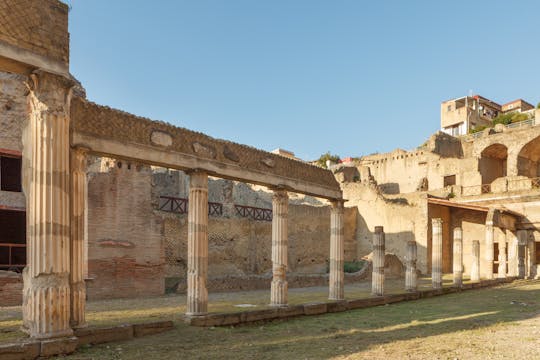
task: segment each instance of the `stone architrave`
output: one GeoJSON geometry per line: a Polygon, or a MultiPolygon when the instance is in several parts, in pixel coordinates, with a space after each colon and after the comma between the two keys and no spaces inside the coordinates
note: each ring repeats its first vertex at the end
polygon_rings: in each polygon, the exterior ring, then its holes
{"type": "Polygon", "coordinates": [[[416,292],[418,287],[417,282],[417,245],[415,240],[409,240],[407,243],[406,267],[405,286],[405,290],[408,292],[416,292]]]}
{"type": "Polygon", "coordinates": [[[432,285],[434,289],[438,289],[442,288],[442,249],[443,251],[442,242],[442,227],[443,221],[439,218],[433,218],[432,221],[432,285]]]}
{"type": "Polygon", "coordinates": [[[498,270],[497,277],[500,278],[506,278],[507,274],[507,264],[506,237],[509,230],[505,230],[507,231],[503,234],[498,235],[498,270]]]}
{"type": "Polygon", "coordinates": [[[280,307],[288,305],[288,284],[286,279],[286,275],[288,259],[287,250],[288,252],[288,194],[286,190],[278,189],[274,191],[273,199],[272,238],[272,264],[273,276],[271,284],[271,305],[280,307]]]}
{"type": "Polygon", "coordinates": [[[384,231],[382,226],[376,226],[375,231],[373,237],[373,255],[372,261],[373,265],[372,276],[372,295],[379,296],[384,296],[384,285],[385,275],[384,271],[385,265],[385,236],[384,231]]]}
{"type": "Polygon", "coordinates": [[[519,264],[518,254],[519,252],[519,245],[517,235],[516,233],[509,230],[507,230],[507,238],[508,244],[507,242],[508,264],[508,268],[507,272],[509,277],[518,277],[519,268],[518,270],[519,264]]]}
{"type": "Polygon", "coordinates": [[[343,216],[344,206],[343,201],[338,200],[336,201],[332,201],[330,229],[330,248],[329,271],[329,300],[344,300],[344,231],[343,216]]]}
{"type": "Polygon", "coordinates": [[[32,338],[43,339],[48,338],[70,336],[73,332],[70,326],[70,299],[71,295],[70,274],[70,149],[69,141],[71,88],[74,82],[63,77],[40,71],[30,74],[28,102],[29,116],[23,135],[23,185],[27,203],[27,266],[24,270],[23,308],[23,328],[32,338]]]}
{"type": "Polygon", "coordinates": [[[187,291],[187,308],[186,315],[191,316],[199,316],[207,313],[208,299],[207,283],[208,263],[208,177],[207,172],[196,170],[189,173],[190,179],[188,214],[188,246],[187,291]]]}
{"type": "Polygon", "coordinates": [[[87,198],[87,186],[86,171],[87,153],[86,149],[77,148],[71,151],[70,158],[71,156],[71,272],[70,276],[71,294],[71,316],[70,323],[72,328],[80,328],[86,326],[85,317],[86,293],[86,287],[84,278],[85,266],[85,225],[86,217],[85,213],[87,198]]]}
{"type": "Polygon", "coordinates": [[[461,287],[463,282],[463,233],[461,227],[454,228],[453,237],[453,284],[458,287],[461,287]]]}
{"type": "Polygon", "coordinates": [[[471,270],[470,277],[471,281],[476,282],[480,281],[480,241],[478,240],[473,240],[472,245],[472,257],[471,270]]]}

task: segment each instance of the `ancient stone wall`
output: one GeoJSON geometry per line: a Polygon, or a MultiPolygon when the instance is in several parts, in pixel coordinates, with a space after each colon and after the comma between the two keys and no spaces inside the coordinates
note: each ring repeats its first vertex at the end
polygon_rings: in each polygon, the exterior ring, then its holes
{"type": "Polygon", "coordinates": [[[57,0],[3,0],[0,4],[0,42],[4,42],[11,45],[67,64],[69,60],[68,6],[57,0]]]}
{"type": "Polygon", "coordinates": [[[22,300],[23,281],[21,274],[9,271],[0,271],[0,306],[13,306],[20,305],[22,300]]]}

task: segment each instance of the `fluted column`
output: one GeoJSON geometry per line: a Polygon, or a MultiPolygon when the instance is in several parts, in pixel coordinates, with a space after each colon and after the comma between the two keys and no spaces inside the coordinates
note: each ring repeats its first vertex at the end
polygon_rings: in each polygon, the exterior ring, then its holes
{"type": "Polygon", "coordinates": [[[486,221],[485,230],[486,231],[484,257],[485,255],[485,265],[486,267],[484,272],[486,279],[493,279],[494,275],[493,271],[494,251],[494,234],[493,221],[486,221]]]}
{"type": "Polygon", "coordinates": [[[330,241],[329,284],[329,300],[344,300],[344,249],[343,206],[343,200],[332,201],[330,229],[330,241]]]}
{"type": "Polygon", "coordinates": [[[379,296],[384,295],[384,285],[385,275],[384,271],[385,265],[385,236],[384,231],[382,226],[376,226],[373,238],[373,255],[372,261],[373,265],[372,276],[372,295],[379,296]]]}
{"type": "Polygon", "coordinates": [[[519,248],[518,239],[516,233],[509,230],[507,230],[507,242],[508,240],[507,246],[508,252],[507,250],[508,256],[508,268],[507,272],[510,277],[518,277],[518,256],[519,248]]]}
{"type": "Polygon", "coordinates": [[[531,233],[529,237],[528,236],[527,254],[528,262],[527,260],[528,275],[528,279],[532,279],[536,278],[537,274],[536,255],[536,244],[534,236],[531,233]]]}
{"type": "Polygon", "coordinates": [[[471,270],[470,277],[471,281],[476,282],[480,281],[480,241],[478,240],[473,240],[472,245],[472,257],[471,270]]]}
{"type": "Polygon", "coordinates": [[[23,135],[23,184],[27,202],[27,266],[24,270],[23,309],[23,327],[31,337],[41,339],[71,335],[70,318],[70,212],[69,107],[72,82],[62,77],[39,71],[30,75],[28,100],[29,116],[23,135]]]}
{"type": "Polygon", "coordinates": [[[271,284],[271,306],[287,306],[288,300],[288,284],[286,279],[286,275],[288,259],[287,255],[288,245],[288,196],[287,191],[280,189],[274,190],[273,201],[272,236],[272,262],[273,276],[271,284]]]}
{"type": "Polygon", "coordinates": [[[85,257],[85,224],[86,218],[85,214],[87,190],[86,169],[87,149],[78,148],[71,151],[70,155],[71,161],[71,272],[70,276],[71,296],[71,316],[70,323],[73,328],[85,327],[86,286],[84,281],[85,257]]]}
{"type": "Polygon", "coordinates": [[[463,277],[463,248],[462,229],[459,227],[454,228],[453,237],[453,284],[458,287],[462,287],[463,277]]]}
{"type": "Polygon", "coordinates": [[[432,221],[432,285],[434,289],[438,289],[442,288],[442,227],[443,221],[439,218],[433,218],[432,221]]]}
{"type": "Polygon", "coordinates": [[[417,245],[415,240],[411,240],[407,242],[406,268],[405,285],[405,290],[409,292],[413,292],[417,291],[417,270],[416,266],[417,260],[417,245]]]}
{"type": "Polygon", "coordinates": [[[203,171],[196,170],[189,173],[190,181],[188,211],[188,241],[187,308],[186,315],[191,316],[203,315],[207,313],[208,301],[207,281],[208,265],[208,175],[203,171]]]}
{"type": "MultiPolygon", "coordinates": [[[[505,233],[501,234],[499,232],[498,241],[498,270],[497,277],[500,278],[506,278],[507,268],[506,239],[506,235],[505,233]]],[[[505,231],[508,232],[508,230],[505,231]]]]}

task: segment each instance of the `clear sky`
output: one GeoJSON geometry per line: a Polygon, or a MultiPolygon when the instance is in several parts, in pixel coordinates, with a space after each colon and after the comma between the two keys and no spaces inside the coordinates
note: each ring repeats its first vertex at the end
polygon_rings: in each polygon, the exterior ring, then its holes
{"type": "Polygon", "coordinates": [[[71,72],[84,84],[89,100],[133,113],[263,149],[286,148],[307,161],[329,150],[343,157],[390,151],[396,148],[411,149],[423,143],[439,126],[441,101],[466,95],[470,90],[500,103],[522,98],[536,105],[540,100],[540,0],[513,1],[491,0],[480,1],[388,0],[373,1],[315,0],[70,0],[71,72]]]}

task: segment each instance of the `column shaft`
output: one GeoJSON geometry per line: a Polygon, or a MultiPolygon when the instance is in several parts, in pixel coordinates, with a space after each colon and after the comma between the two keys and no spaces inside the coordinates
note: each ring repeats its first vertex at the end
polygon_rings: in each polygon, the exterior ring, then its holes
{"type": "Polygon", "coordinates": [[[373,238],[373,250],[372,261],[373,265],[372,276],[372,295],[379,296],[384,296],[384,285],[385,275],[384,271],[385,265],[385,236],[384,231],[382,226],[376,226],[373,238]]]}
{"type": "Polygon", "coordinates": [[[69,165],[69,98],[71,82],[58,76],[42,72],[37,72],[29,76],[31,81],[28,99],[30,114],[23,136],[23,184],[27,202],[27,265],[23,274],[24,285],[23,294],[23,328],[34,338],[47,338],[67,336],[73,334],[70,325],[70,183],[69,165]]]}
{"type": "Polygon", "coordinates": [[[405,290],[409,292],[413,292],[417,291],[417,270],[416,266],[417,260],[417,245],[415,240],[411,240],[407,242],[406,272],[405,283],[405,290]]]}
{"type": "Polygon", "coordinates": [[[509,277],[517,277],[519,271],[518,267],[519,267],[518,259],[519,245],[517,236],[515,232],[507,230],[507,237],[508,245],[507,243],[508,259],[508,268],[507,272],[509,277]]]}
{"type": "Polygon", "coordinates": [[[344,248],[343,201],[333,201],[331,211],[330,234],[330,249],[329,272],[329,299],[334,300],[344,300],[344,248]]]}
{"type": "Polygon", "coordinates": [[[442,219],[438,218],[433,218],[432,221],[432,285],[434,289],[438,289],[442,288],[442,223],[442,219]]]}
{"type": "Polygon", "coordinates": [[[70,276],[71,296],[71,316],[70,323],[73,328],[85,327],[85,318],[86,288],[84,279],[85,259],[85,225],[86,217],[85,215],[87,188],[86,173],[86,151],[83,149],[75,149],[70,152],[71,162],[71,272],[70,276]]]}
{"type": "Polygon", "coordinates": [[[537,274],[536,255],[536,243],[533,234],[531,234],[528,238],[527,254],[528,262],[527,266],[528,270],[528,279],[532,279],[536,278],[537,274]]]}
{"type": "Polygon", "coordinates": [[[273,276],[271,284],[271,306],[287,306],[288,300],[288,284],[286,279],[286,275],[288,260],[287,252],[288,248],[288,195],[286,191],[280,189],[274,191],[273,200],[272,235],[272,262],[273,276]]]}
{"type": "Polygon", "coordinates": [[[493,279],[494,275],[493,271],[494,251],[494,230],[492,221],[487,221],[485,227],[486,232],[485,245],[485,250],[484,254],[485,258],[485,265],[486,267],[484,272],[487,279],[493,279]]]}
{"type": "MultiPolygon", "coordinates": [[[[504,232],[503,234],[499,234],[498,239],[498,270],[497,277],[500,278],[506,278],[507,268],[506,238],[506,234],[504,232]]],[[[508,232],[508,230],[505,231],[508,232]]]]}
{"type": "Polygon", "coordinates": [[[462,230],[459,226],[454,229],[453,236],[453,282],[455,286],[460,287],[462,286],[463,278],[463,241],[462,237],[463,235],[462,230]]]}
{"type": "Polygon", "coordinates": [[[472,254],[471,273],[470,275],[471,281],[477,282],[480,281],[480,241],[476,240],[473,240],[472,245],[472,254]]]}
{"type": "Polygon", "coordinates": [[[186,315],[191,316],[203,315],[207,313],[208,299],[207,283],[208,263],[208,177],[206,173],[202,171],[194,171],[190,173],[190,182],[188,212],[188,242],[187,307],[186,315]]]}

